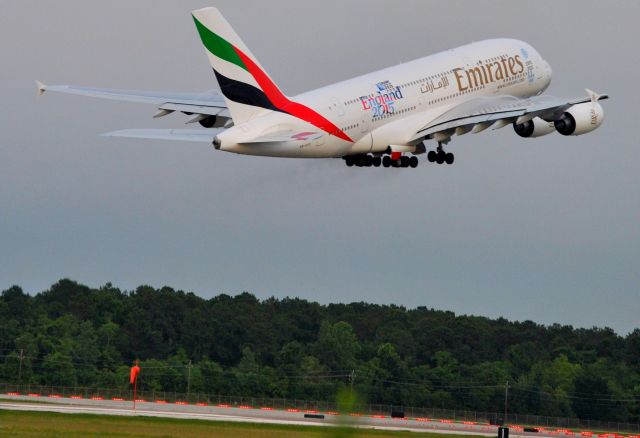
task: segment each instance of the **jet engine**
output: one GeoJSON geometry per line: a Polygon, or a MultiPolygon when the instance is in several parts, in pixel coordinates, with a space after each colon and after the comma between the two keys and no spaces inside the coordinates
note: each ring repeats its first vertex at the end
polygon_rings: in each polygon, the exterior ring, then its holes
{"type": "Polygon", "coordinates": [[[210,115],[198,121],[198,123],[202,126],[206,128],[212,128],[216,125],[217,119],[218,118],[214,115],[210,115]]]}
{"type": "Polygon", "coordinates": [[[598,102],[588,102],[575,105],[571,107],[558,119],[554,121],[555,128],[561,135],[580,135],[591,132],[597,128],[602,124],[604,117],[604,110],[598,102]]]}
{"type": "Polygon", "coordinates": [[[513,126],[515,131],[519,136],[527,138],[531,138],[543,136],[548,134],[552,132],[556,129],[553,122],[547,122],[538,117],[536,117],[531,120],[524,123],[518,124],[514,122],[513,126]]]}

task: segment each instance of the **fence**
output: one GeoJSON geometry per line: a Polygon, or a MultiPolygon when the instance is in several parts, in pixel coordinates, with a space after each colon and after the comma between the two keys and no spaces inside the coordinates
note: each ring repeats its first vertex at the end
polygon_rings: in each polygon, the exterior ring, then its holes
{"type": "MultiPolygon", "coordinates": [[[[232,407],[267,408],[278,410],[285,410],[289,409],[303,411],[335,412],[339,410],[337,404],[330,402],[275,398],[232,396],[198,393],[182,393],[162,391],[137,391],[137,401],[216,405],[223,405],[232,407]]],[[[403,411],[406,417],[450,420],[455,421],[471,421],[479,423],[494,423],[498,419],[505,418],[503,413],[420,407],[411,407],[376,404],[361,404],[354,406],[353,412],[365,415],[382,415],[389,416],[392,411],[403,411]]],[[[640,424],[570,418],[509,413],[505,422],[509,424],[543,427],[551,427],[567,429],[584,429],[592,431],[604,431],[640,433],[640,424]]],[[[0,382],[0,394],[12,394],[69,397],[88,399],[94,398],[109,400],[116,399],[133,400],[133,390],[114,388],[62,387],[35,385],[16,385],[0,382]]]]}

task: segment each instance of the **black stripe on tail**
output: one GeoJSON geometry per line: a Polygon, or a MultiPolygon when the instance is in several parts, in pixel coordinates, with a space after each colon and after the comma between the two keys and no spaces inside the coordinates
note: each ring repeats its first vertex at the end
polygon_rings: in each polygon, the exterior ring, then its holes
{"type": "Polygon", "coordinates": [[[274,106],[263,91],[251,85],[228,78],[214,69],[214,72],[222,92],[225,97],[230,100],[238,103],[262,108],[275,111],[283,112],[274,106]]]}

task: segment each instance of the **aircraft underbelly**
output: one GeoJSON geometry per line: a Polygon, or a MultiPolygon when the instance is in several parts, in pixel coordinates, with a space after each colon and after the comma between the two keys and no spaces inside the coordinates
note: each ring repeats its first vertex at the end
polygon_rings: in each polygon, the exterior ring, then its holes
{"type": "Polygon", "coordinates": [[[308,142],[279,142],[257,143],[235,145],[225,150],[229,152],[246,155],[263,156],[293,158],[327,158],[340,157],[348,153],[348,145],[342,140],[332,138],[330,140],[324,139],[321,141],[315,140],[308,142]]]}
{"type": "Polygon", "coordinates": [[[362,136],[359,140],[352,145],[349,151],[349,154],[362,154],[371,152],[372,147],[373,143],[373,137],[371,131],[362,136]]]}

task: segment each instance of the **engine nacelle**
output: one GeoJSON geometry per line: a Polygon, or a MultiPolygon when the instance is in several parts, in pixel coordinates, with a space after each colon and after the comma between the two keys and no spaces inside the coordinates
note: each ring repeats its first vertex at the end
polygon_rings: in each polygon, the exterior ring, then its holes
{"type": "Polygon", "coordinates": [[[218,120],[216,116],[214,115],[210,115],[198,121],[198,122],[202,127],[207,128],[212,128],[217,125],[216,124],[218,120]]]}
{"type": "Polygon", "coordinates": [[[520,136],[526,138],[533,138],[543,136],[555,131],[556,129],[553,122],[547,122],[543,120],[538,117],[536,117],[531,120],[527,122],[520,124],[513,123],[515,132],[520,136]]]}
{"type": "Polygon", "coordinates": [[[604,110],[598,102],[588,102],[575,105],[569,108],[559,119],[554,122],[555,128],[561,135],[580,135],[591,132],[596,129],[602,124],[604,117],[604,110]]]}

